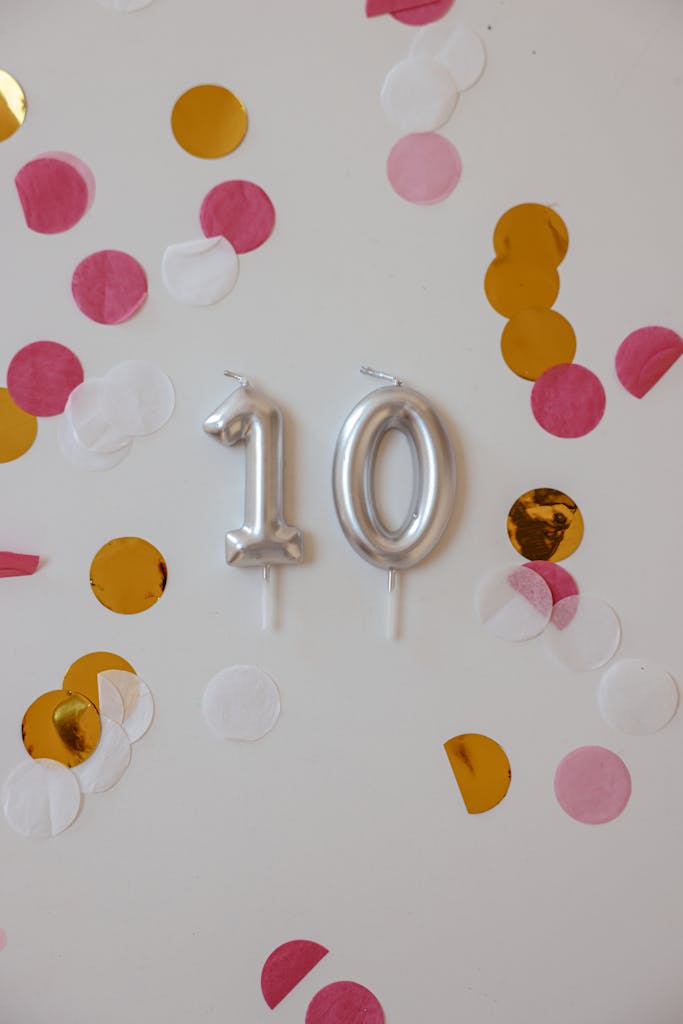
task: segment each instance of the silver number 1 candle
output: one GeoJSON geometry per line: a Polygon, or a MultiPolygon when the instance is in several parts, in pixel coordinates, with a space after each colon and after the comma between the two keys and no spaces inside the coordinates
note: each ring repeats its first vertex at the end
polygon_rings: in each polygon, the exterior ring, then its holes
{"type": "Polygon", "coordinates": [[[238,381],[240,386],[204,421],[204,430],[228,447],[244,441],[246,447],[246,466],[244,522],[240,527],[228,531],[225,538],[226,564],[242,567],[258,567],[262,569],[264,582],[262,613],[262,625],[264,629],[272,625],[274,600],[271,573],[272,566],[298,564],[303,558],[302,530],[285,522],[283,511],[283,421],[280,409],[268,396],[254,387],[247,379],[226,370],[225,375],[238,381]]]}

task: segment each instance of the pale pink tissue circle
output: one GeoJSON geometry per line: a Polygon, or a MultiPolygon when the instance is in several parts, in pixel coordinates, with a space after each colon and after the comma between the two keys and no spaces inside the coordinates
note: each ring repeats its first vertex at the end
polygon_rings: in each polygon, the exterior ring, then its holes
{"type": "Polygon", "coordinates": [[[432,204],[447,198],[458,184],[462,169],[459,153],[450,141],[435,132],[409,134],[398,140],[392,148],[387,159],[387,176],[392,187],[397,194],[408,201],[418,204],[432,204]]]}
{"type": "Polygon", "coordinates": [[[609,749],[599,746],[584,746],[568,753],[557,767],[554,779],[554,791],[559,804],[568,815],[581,823],[590,824],[602,824],[611,821],[620,815],[628,803],[631,793],[631,778],[628,768],[620,757],[609,749]]]}
{"type": "Polygon", "coordinates": [[[443,17],[453,6],[454,0],[430,0],[432,1],[416,7],[400,11],[392,12],[392,17],[399,22],[412,26],[423,25],[436,21],[443,17]]]}
{"type": "Polygon", "coordinates": [[[576,438],[588,434],[599,424],[605,411],[606,399],[604,388],[597,376],[587,368],[575,363],[561,363],[549,368],[536,380],[531,393],[531,405],[533,414],[540,426],[552,435],[563,438],[576,438]]]}

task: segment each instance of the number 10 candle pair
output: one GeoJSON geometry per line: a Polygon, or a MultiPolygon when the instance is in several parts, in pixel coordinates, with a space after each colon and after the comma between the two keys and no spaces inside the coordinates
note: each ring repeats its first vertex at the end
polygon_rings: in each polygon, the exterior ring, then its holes
{"type": "MultiPolygon", "coordinates": [[[[332,481],[335,506],[342,531],[354,550],[371,564],[387,572],[387,636],[393,639],[399,635],[398,592],[399,572],[419,564],[434,550],[445,532],[454,507],[456,471],[453,444],[439,413],[422,394],[404,385],[398,378],[364,367],[362,372],[389,382],[364,397],[350,412],[340,431],[334,454],[332,481]],[[407,514],[398,528],[390,529],[379,515],[375,494],[375,468],[381,442],[390,430],[398,430],[408,439],[413,461],[413,491],[407,514]]],[[[283,420],[279,407],[245,378],[226,370],[226,374],[240,385],[205,421],[204,430],[225,445],[247,443],[244,523],[225,535],[227,565],[260,568],[263,574],[262,628],[272,628],[275,616],[272,570],[277,566],[297,564],[303,560],[302,530],[285,522],[283,511],[283,420]]]]}

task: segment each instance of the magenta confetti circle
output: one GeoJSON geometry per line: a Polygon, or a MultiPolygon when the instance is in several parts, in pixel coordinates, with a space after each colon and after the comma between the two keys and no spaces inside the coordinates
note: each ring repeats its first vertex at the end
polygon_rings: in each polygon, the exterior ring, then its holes
{"type": "Polygon", "coordinates": [[[231,243],[237,253],[246,253],[262,245],[272,233],[275,221],[275,212],[272,202],[264,190],[252,182],[241,180],[222,182],[209,191],[201,204],[200,221],[203,233],[209,238],[223,236],[231,243]]]}
{"type": "Polygon", "coordinates": [[[579,591],[578,585],[571,574],[559,564],[548,561],[532,561],[525,563],[525,567],[531,569],[543,578],[551,592],[553,605],[566,597],[578,595],[579,591]]]}
{"type": "Polygon", "coordinates": [[[585,367],[575,363],[562,363],[549,368],[536,380],[531,393],[531,404],[533,415],[541,427],[554,436],[565,438],[576,438],[586,435],[598,425],[605,411],[606,399],[604,388],[596,375],[585,367]]]}
{"type": "Polygon", "coordinates": [[[147,296],[147,278],[143,267],[135,258],[120,250],[102,250],[88,256],[77,265],[72,276],[72,294],[81,312],[90,319],[101,324],[114,325],[126,321],[141,307],[147,296]]]}
{"type": "Polygon", "coordinates": [[[397,194],[408,201],[418,204],[429,204],[441,201],[450,195],[460,180],[462,166],[458,151],[449,140],[434,132],[409,134],[398,140],[392,148],[387,159],[387,176],[392,187],[397,194]]]}
{"type": "Polygon", "coordinates": [[[431,2],[425,3],[420,6],[401,11],[392,12],[392,17],[399,22],[412,26],[424,25],[435,21],[443,17],[453,6],[454,0],[431,0],[431,2]]]}
{"type": "Polygon", "coordinates": [[[77,356],[67,347],[57,342],[44,340],[31,343],[23,347],[13,357],[7,370],[7,386],[12,400],[24,411],[35,416],[52,416],[62,413],[70,394],[84,379],[83,369],[77,356]]]}
{"type": "Polygon", "coordinates": [[[561,807],[569,816],[582,823],[591,824],[607,823],[620,815],[628,803],[631,793],[631,777],[627,767],[620,757],[609,749],[599,746],[585,746],[568,753],[557,767],[554,780],[555,795],[561,807]]]}
{"type": "Polygon", "coordinates": [[[338,981],[325,987],[314,996],[306,1011],[305,1024],[384,1024],[384,1015],[381,1005],[372,992],[360,984],[350,981],[338,981]]]}
{"type": "Polygon", "coordinates": [[[27,225],[32,230],[38,233],[53,234],[65,231],[77,224],[91,204],[94,194],[94,188],[89,188],[87,177],[89,170],[82,162],[66,154],[62,157],[57,155],[37,157],[22,167],[15,177],[15,183],[27,225]],[[79,171],[79,165],[83,166],[85,174],[79,171]]]}

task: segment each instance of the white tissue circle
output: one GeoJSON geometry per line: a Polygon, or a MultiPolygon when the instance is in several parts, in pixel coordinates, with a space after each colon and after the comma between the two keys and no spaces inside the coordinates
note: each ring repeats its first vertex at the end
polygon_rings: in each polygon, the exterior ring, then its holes
{"type": "Polygon", "coordinates": [[[123,719],[122,726],[131,743],[141,738],[148,730],[153,720],[154,714],[154,702],[152,694],[146,682],[135,674],[124,670],[111,669],[98,674],[98,686],[105,682],[114,686],[120,695],[123,702],[123,719]]]}
{"type": "Polygon", "coordinates": [[[458,90],[462,92],[472,87],[482,75],[486,64],[486,53],[483,41],[479,36],[463,23],[450,21],[450,23],[435,22],[425,26],[416,34],[410,49],[410,55],[415,58],[420,57],[432,58],[446,67],[452,76],[458,90]]]}
{"type": "Polygon", "coordinates": [[[202,700],[202,710],[207,725],[212,733],[221,738],[249,741],[255,741],[266,735],[275,726],[280,714],[280,697],[278,687],[272,678],[257,666],[241,665],[225,668],[215,675],[206,686],[202,700]]]}
{"type": "Polygon", "coordinates": [[[175,394],[171,380],[159,367],[149,361],[129,360],[115,366],[102,378],[101,405],[103,415],[121,434],[136,437],[150,434],[160,429],[172,415],[175,404],[175,394]]]}
{"type": "Polygon", "coordinates": [[[110,680],[107,679],[105,673],[98,673],[98,708],[101,715],[121,725],[124,718],[124,708],[123,699],[119,691],[110,680]]]}
{"type": "Polygon", "coordinates": [[[611,666],[603,675],[598,688],[597,698],[600,712],[606,723],[625,733],[639,735],[655,733],[664,727],[673,717],[678,707],[679,697],[677,685],[671,675],[659,665],[634,659],[624,659],[611,666]]]}
{"type": "Polygon", "coordinates": [[[508,565],[490,572],[479,584],[475,598],[476,611],[480,622],[499,639],[514,642],[521,642],[537,636],[543,631],[550,619],[553,604],[551,591],[543,578],[531,569],[520,565],[508,565]]]}
{"type": "Polygon", "coordinates": [[[121,435],[111,424],[103,414],[101,404],[102,382],[101,378],[89,378],[77,386],[70,394],[64,410],[64,415],[69,422],[79,444],[90,451],[109,453],[117,451],[130,445],[130,437],[121,435]]]}
{"type": "Polygon", "coordinates": [[[78,440],[68,417],[62,415],[59,419],[57,435],[58,445],[61,453],[66,460],[78,468],[90,471],[104,471],[112,468],[119,464],[129,453],[132,447],[132,442],[128,442],[126,446],[114,452],[96,452],[84,447],[78,440]]]}
{"type": "Polygon", "coordinates": [[[197,306],[210,305],[225,297],[235,286],[239,273],[239,258],[232,244],[223,236],[216,238],[205,238],[171,245],[166,248],[162,258],[162,280],[170,295],[178,301],[197,306]]]}
{"type": "Polygon", "coordinates": [[[120,779],[129,765],[131,757],[131,747],[130,742],[122,727],[115,722],[101,715],[101,732],[98,745],[87,760],[74,767],[72,771],[78,781],[81,791],[85,794],[103,792],[113,787],[120,779]]]}
{"type": "Polygon", "coordinates": [[[77,817],[81,803],[81,792],[76,778],[66,766],[50,759],[31,759],[22,762],[11,772],[4,785],[2,796],[3,809],[8,824],[22,836],[33,838],[46,838],[55,836],[66,829],[77,817]]]}
{"type": "Polygon", "coordinates": [[[449,119],[456,105],[458,94],[456,83],[447,68],[440,63],[428,57],[409,57],[393,67],[386,76],[380,96],[382,106],[389,120],[404,132],[428,132],[440,127],[449,119]]]}
{"type": "Polygon", "coordinates": [[[621,640],[621,627],[616,613],[606,602],[592,595],[583,593],[564,598],[555,604],[549,624],[543,635],[545,647],[561,664],[575,671],[588,671],[600,667],[608,662],[617,651],[621,640]]]}

